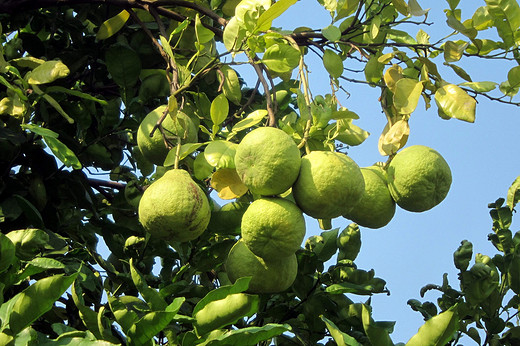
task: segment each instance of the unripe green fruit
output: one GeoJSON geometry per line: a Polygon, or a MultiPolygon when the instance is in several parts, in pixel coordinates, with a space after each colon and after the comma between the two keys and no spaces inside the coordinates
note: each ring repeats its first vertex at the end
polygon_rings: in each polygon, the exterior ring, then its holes
{"type": "Polygon", "coordinates": [[[144,228],[154,236],[170,241],[185,242],[197,238],[206,228],[209,222],[211,213],[209,203],[205,194],[202,190],[192,179],[188,172],[180,169],[174,169],[168,171],[160,178],[151,184],[144,192],[139,203],[139,219],[144,228]]]}
{"type": "MultiPolygon", "coordinates": [[[[167,106],[160,106],[146,116],[141,123],[138,129],[137,136],[137,143],[140,150],[144,157],[149,161],[157,165],[162,166],[169,151],[164,142],[163,134],[157,128],[151,138],[150,134],[157,122],[161,117],[167,106]]],[[[189,143],[197,141],[197,129],[192,120],[184,113],[179,111],[176,115],[176,120],[174,121],[171,116],[167,116],[161,124],[164,130],[166,136],[170,138],[175,145],[176,137],[180,137],[182,143],[189,143]]]]}
{"type": "Polygon", "coordinates": [[[237,293],[235,294],[230,294],[223,299],[212,301],[205,305],[202,309],[195,313],[194,318],[196,319],[195,326],[198,336],[203,335],[213,330],[218,329],[237,322],[241,318],[254,314],[258,309],[259,300],[258,296],[241,293],[237,293]]]}

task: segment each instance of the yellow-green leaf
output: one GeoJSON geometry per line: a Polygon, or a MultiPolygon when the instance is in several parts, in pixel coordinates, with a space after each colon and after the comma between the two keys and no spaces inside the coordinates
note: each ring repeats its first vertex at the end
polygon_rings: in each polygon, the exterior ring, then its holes
{"type": "Polygon", "coordinates": [[[410,130],[408,120],[402,119],[393,124],[392,126],[386,125],[379,139],[378,147],[380,154],[384,156],[388,156],[397,153],[398,150],[405,146],[408,139],[410,130]]]}
{"type": "Polygon", "coordinates": [[[453,118],[469,122],[475,122],[475,116],[476,100],[472,97],[468,95],[466,91],[453,84],[447,84],[437,90],[435,94],[435,102],[444,115],[453,118]]]}
{"type": "Polygon", "coordinates": [[[229,112],[229,104],[227,99],[224,94],[220,94],[212,101],[210,109],[210,114],[213,124],[217,126],[221,124],[227,117],[229,112]]]}
{"type": "Polygon", "coordinates": [[[388,68],[384,75],[384,79],[385,83],[392,93],[395,93],[395,90],[396,84],[399,80],[403,78],[403,69],[398,65],[393,65],[392,67],[388,68]]]}
{"type": "Polygon", "coordinates": [[[56,138],[50,137],[43,137],[47,145],[58,159],[64,164],[68,167],[71,167],[75,169],[81,169],[82,167],[81,163],[73,151],[71,150],[64,144],[56,138]]]}
{"type": "Polygon", "coordinates": [[[218,192],[218,196],[222,199],[227,200],[238,198],[245,194],[248,190],[247,186],[243,184],[234,168],[222,168],[213,173],[211,179],[211,186],[218,192]]]}
{"type": "Polygon", "coordinates": [[[264,12],[260,16],[257,22],[255,31],[266,31],[270,29],[272,24],[272,21],[278,17],[282,14],[291,6],[296,3],[297,0],[279,0],[270,7],[264,12]]]}
{"type": "Polygon", "coordinates": [[[462,58],[462,54],[463,54],[469,43],[464,41],[460,40],[458,41],[447,41],[444,45],[444,57],[446,62],[454,62],[458,61],[462,58]]]}
{"type": "Polygon", "coordinates": [[[456,307],[452,307],[452,308],[432,317],[421,326],[417,334],[414,335],[406,344],[406,346],[439,346],[446,345],[447,342],[450,341],[454,334],[458,329],[459,324],[458,315],[456,307]]]}
{"type": "Polygon", "coordinates": [[[301,54],[299,50],[288,44],[276,43],[267,48],[263,56],[262,61],[269,69],[277,73],[285,73],[290,72],[297,67],[300,61],[301,54]]]}
{"type": "Polygon", "coordinates": [[[234,158],[235,156],[237,144],[231,142],[220,140],[216,140],[209,143],[204,152],[205,157],[208,163],[212,166],[218,169],[223,168],[235,168],[234,158]]]}
{"type": "Polygon", "coordinates": [[[396,82],[395,86],[395,90],[393,100],[394,105],[398,113],[403,114],[410,114],[414,111],[417,106],[419,100],[423,89],[423,82],[419,81],[409,78],[402,78],[396,82]]]}
{"type": "Polygon", "coordinates": [[[130,13],[124,9],[118,14],[114,17],[110,18],[102,23],[96,35],[96,40],[104,40],[112,36],[120,30],[124,25],[130,17],[130,13]]]}
{"type": "Polygon", "coordinates": [[[195,29],[197,40],[199,44],[203,44],[208,42],[212,40],[214,36],[214,33],[203,25],[200,19],[200,17],[198,13],[197,12],[195,19],[195,29]]]}
{"type": "Polygon", "coordinates": [[[218,73],[219,82],[222,83],[222,90],[227,99],[233,103],[239,105],[242,97],[241,88],[238,76],[235,70],[227,65],[223,65],[220,69],[222,75],[218,73]]]}
{"type": "Polygon", "coordinates": [[[26,75],[28,83],[37,85],[50,83],[56,80],[56,79],[63,78],[69,75],[70,71],[68,67],[60,61],[55,60],[51,61],[47,61],[37,67],[26,75]]]}
{"type": "Polygon", "coordinates": [[[232,131],[233,133],[237,133],[241,131],[249,128],[257,124],[263,120],[267,115],[268,114],[267,110],[261,109],[259,110],[253,111],[252,113],[248,114],[246,118],[243,119],[238,122],[233,126],[232,131]]]}

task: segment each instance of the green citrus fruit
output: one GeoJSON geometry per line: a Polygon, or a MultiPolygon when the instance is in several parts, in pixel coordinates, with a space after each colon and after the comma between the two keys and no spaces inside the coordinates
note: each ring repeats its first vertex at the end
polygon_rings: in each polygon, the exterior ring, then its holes
{"type": "Polygon", "coordinates": [[[247,246],[254,254],[263,258],[275,258],[291,256],[299,249],[305,236],[305,221],[301,210],[293,203],[285,199],[274,197],[267,197],[256,200],[249,205],[242,218],[241,229],[242,238],[247,246]]]}
{"type": "Polygon", "coordinates": [[[211,213],[208,199],[203,191],[192,179],[188,172],[178,169],[174,169],[166,172],[163,176],[152,183],[144,192],[139,203],[138,214],[139,212],[139,219],[144,228],[154,236],[170,241],[184,242],[197,238],[206,228],[210,220],[211,213]]]}
{"type": "Polygon", "coordinates": [[[309,216],[319,219],[331,219],[342,215],[345,209],[357,203],[364,191],[364,181],[363,176],[359,167],[353,160],[346,155],[338,152],[322,151],[314,151],[302,158],[300,174],[292,189],[294,198],[298,206],[309,216]]]}
{"type": "Polygon", "coordinates": [[[343,216],[362,226],[370,228],[379,228],[389,224],[395,213],[395,202],[392,197],[388,188],[385,175],[381,168],[374,166],[361,169],[365,183],[365,190],[360,199],[353,207],[349,208],[343,216]]]}
{"type": "Polygon", "coordinates": [[[404,149],[396,154],[388,166],[387,171],[388,184],[391,195],[399,206],[407,211],[420,212],[428,210],[439,204],[447,195],[451,185],[452,179],[451,171],[445,159],[435,150],[425,146],[419,145],[415,145],[404,149]]]}
{"type": "MultiPolygon", "coordinates": [[[[157,165],[162,166],[169,150],[165,144],[163,136],[159,129],[155,130],[151,138],[150,134],[155,125],[162,115],[167,106],[160,106],[145,116],[139,127],[137,133],[137,143],[140,150],[144,157],[149,161],[157,165]]],[[[191,119],[185,113],[178,111],[176,117],[175,121],[168,115],[162,123],[165,135],[174,145],[177,141],[176,137],[181,136],[181,143],[189,143],[197,141],[197,128],[191,119]]]]}
{"type": "Polygon", "coordinates": [[[244,137],[237,148],[235,158],[235,164],[238,175],[251,192],[262,195],[275,195],[280,194],[286,191],[292,186],[298,175],[300,167],[300,152],[297,146],[291,137],[282,130],[271,127],[262,127],[253,130],[244,137]]]}
{"type": "Polygon", "coordinates": [[[252,276],[249,287],[249,292],[254,293],[275,293],[284,291],[290,287],[296,278],[298,266],[296,256],[293,252],[291,256],[274,259],[264,259],[252,253],[243,240],[239,240],[231,249],[225,264],[226,271],[229,278],[233,284],[238,278],[252,276]]]}

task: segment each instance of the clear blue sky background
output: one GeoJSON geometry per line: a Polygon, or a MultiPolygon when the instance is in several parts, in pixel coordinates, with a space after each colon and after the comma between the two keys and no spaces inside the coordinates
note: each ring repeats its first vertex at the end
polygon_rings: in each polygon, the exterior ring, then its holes
{"type": "MultiPolygon", "coordinates": [[[[411,132],[407,145],[422,144],[433,148],[440,152],[452,168],[453,180],[450,192],[442,204],[425,213],[411,213],[398,209],[394,218],[388,226],[377,230],[362,228],[362,250],[356,262],[359,268],[367,270],[374,268],[377,276],[386,280],[392,295],[377,295],[372,298],[373,315],[376,320],[393,320],[397,322],[392,338],[394,342],[406,342],[424,322],[420,314],[411,310],[406,303],[409,298],[421,299],[418,291],[428,283],[442,284],[442,273],[448,273],[451,284],[458,290],[457,271],[453,264],[453,253],[465,238],[474,244],[474,251],[493,256],[497,251],[486,239],[491,230],[491,220],[486,206],[500,197],[505,197],[509,186],[520,173],[520,161],[517,156],[518,134],[520,127],[520,108],[491,102],[479,96],[477,108],[477,121],[473,124],[455,120],[446,121],[438,117],[435,102],[427,112],[423,100],[412,115],[410,122],[411,132]]],[[[351,148],[348,153],[362,167],[387,159],[378,154],[377,141],[386,121],[378,102],[379,90],[365,85],[343,84],[351,96],[339,93],[342,104],[360,115],[357,125],[370,132],[371,136],[360,146],[351,148]]],[[[290,30],[301,25],[316,29],[325,27],[330,24],[330,15],[314,0],[300,0],[281,17],[272,25],[290,30]]],[[[493,63],[488,60],[473,58],[465,58],[458,64],[468,71],[474,81],[492,81],[501,82],[507,79],[507,72],[514,64],[493,63]]],[[[448,7],[445,1],[423,1],[418,2],[425,8],[431,7],[428,18],[435,25],[418,27],[410,24],[398,29],[407,30],[413,37],[420,28],[432,36],[431,43],[436,41],[452,31],[447,27],[443,10],[448,7]]],[[[329,81],[320,61],[313,58],[307,61],[311,71],[311,86],[314,95],[330,93],[329,81]]],[[[461,0],[462,19],[470,18],[477,7],[485,5],[485,1],[461,0]]],[[[308,218],[307,237],[321,233],[316,221],[308,218]]],[[[449,82],[460,83],[464,81],[442,67],[441,73],[449,82]]],[[[348,225],[348,220],[334,219],[333,226],[342,228],[348,225]]],[[[424,299],[436,301],[438,295],[430,291],[424,299]]],[[[243,74],[249,85],[254,85],[253,75],[243,74]]],[[[364,301],[366,297],[353,296],[354,301],[364,301]]],[[[443,58],[439,57],[433,61],[442,66],[443,58]]]]}

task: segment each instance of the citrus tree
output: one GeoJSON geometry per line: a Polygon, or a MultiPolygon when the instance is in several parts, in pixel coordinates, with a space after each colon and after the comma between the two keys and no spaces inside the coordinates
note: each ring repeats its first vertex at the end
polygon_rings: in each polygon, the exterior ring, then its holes
{"type": "MultiPolygon", "coordinates": [[[[513,0],[486,0],[468,17],[462,18],[458,0],[433,5],[446,7],[446,26],[453,32],[442,40],[430,41],[428,13],[416,0],[318,0],[331,19],[324,28],[277,28],[272,22],[289,11],[297,0],[93,0],[11,0],[0,2],[1,33],[0,64],[0,345],[78,344],[267,345],[392,345],[393,322],[373,320],[370,296],[388,292],[385,281],[372,270],[358,269],[355,260],[361,248],[361,230],[387,226],[398,207],[411,212],[425,212],[442,202],[451,187],[451,170],[439,151],[423,146],[405,146],[410,132],[409,120],[421,100],[441,118],[473,122],[478,98],[517,105],[514,97],[520,89],[520,5],[513,0]],[[346,154],[366,140],[368,133],[354,123],[366,114],[356,114],[341,95],[352,82],[380,90],[379,103],[387,122],[377,143],[383,162],[362,169],[346,154]],[[476,81],[463,69],[469,57],[506,63],[508,80],[476,81]],[[330,92],[318,95],[309,82],[310,57],[318,57],[330,83],[330,92]],[[354,222],[344,229],[331,229],[331,219],[345,218],[354,222]],[[320,235],[305,235],[312,220],[324,230],[320,235]],[[246,81],[240,72],[248,68],[255,77],[246,81]]],[[[520,341],[517,313],[520,302],[520,234],[510,231],[513,212],[520,195],[518,179],[504,198],[490,204],[493,232],[489,237],[498,254],[473,254],[472,243],[464,240],[454,254],[454,265],[460,272],[458,284],[426,285],[421,293],[434,290],[441,294],[437,302],[410,300],[409,305],[424,316],[425,324],[406,345],[453,345],[463,337],[483,345],[517,345],[520,341]]]]}

